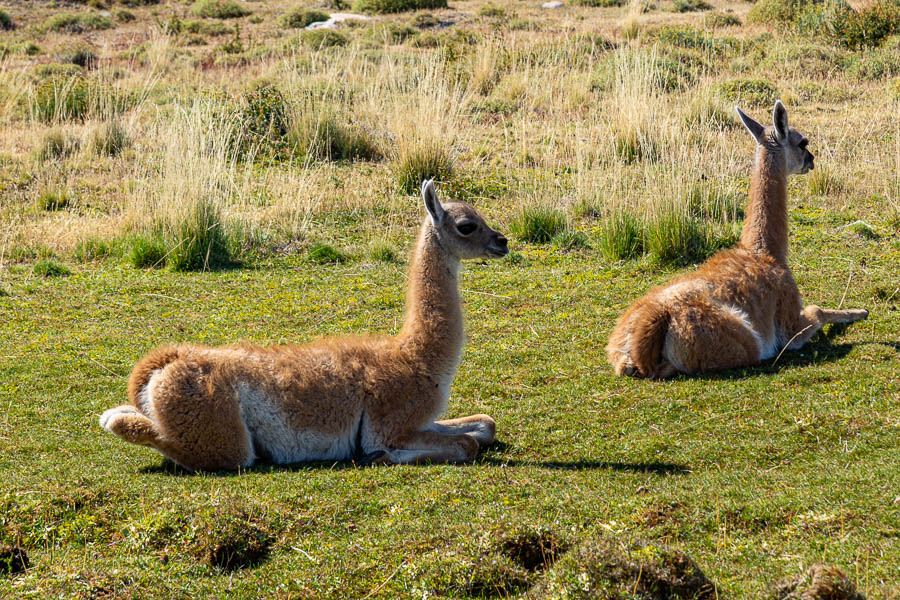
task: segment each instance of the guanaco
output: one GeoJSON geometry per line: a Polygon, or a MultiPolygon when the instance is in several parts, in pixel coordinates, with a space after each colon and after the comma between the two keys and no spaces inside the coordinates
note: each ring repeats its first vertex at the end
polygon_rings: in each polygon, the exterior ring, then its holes
{"type": "Polygon", "coordinates": [[[506,237],[489,227],[474,208],[462,202],[440,203],[432,179],[422,184],[422,196],[427,214],[420,230],[410,266],[405,321],[398,335],[325,339],[303,345],[263,347],[248,345],[213,347],[183,344],[157,349],[137,363],[127,384],[130,403],[105,411],[99,420],[102,427],[129,442],[152,447],[172,461],[190,470],[232,470],[252,465],[259,457],[277,463],[323,460],[402,463],[470,461],[495,438],[495,421],[483,414],[447,420],[434,420],[444,412],[464,342],[463,318],[457,280],[461,260],[502,257],[509,252],[506,237]]]}
{"type": "Polygon", "coordinates": [[[781,101],[776,101],[773,113],[773,126],[765,127],[735,107],[741,120],[757,144],[746,219],[739,242],[735,247],[718,252],[693,272],[654,289],[633,304],[617,323],[607,345],[607,354],[616,374],[653,378],[668,378],[679,372],[688,374],[753,365],[773,357],[785,348],[798,350],[826,323],[850,323],[867,318],[868,310],[827,310],[815,305],[803,307],[798,289],[788,265],[787,177],[791,174],[805,174],[814,168],[814,158],[808,149],[808,138],[788,125],[787,111],[781,101]]]}

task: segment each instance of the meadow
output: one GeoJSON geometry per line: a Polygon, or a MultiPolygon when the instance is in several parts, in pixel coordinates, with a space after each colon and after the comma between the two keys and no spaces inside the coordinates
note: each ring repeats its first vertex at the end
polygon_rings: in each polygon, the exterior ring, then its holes
{"type": "Polygon", "coordinates": [[[837,566],[867,599],[900,599],[900,118],[900,6],[893,0],[818,3],[727,0],[573,0],[551,10],[534,1],[357,0],[353,2],[103,0],[0,2],[0,481],[0,598],[800,598],[780,582],[794,580],[816,562],[837,566]],[[417,184],[434,175],[440,198],[470,201],[511,243],[503,260],[469,263],[459,276],[469,338],[452,391],[448,417],[484,412],[496,419],[498,440],[471,465],[357,466],[351,463],[261,465],[239,473],[190,474],[101,430],[97,416],[124,401],[127,376],[135,361],[160,343],[296,343],[332,334],[396,333],[402,320],[408,254],[424,214],[417,184]],[[870,318],[848,327],[829,326],[800,351],[788,351],[757,367],[662,382],[615,378],[602,350],[616,319],[636,297],[736,241],[743,217],[755,145],[734,115],[734,105],[767,124],[776,98],[786,103],[792,125],[809,137],[817,168],[790,181],[791,268],[806,302],[829,308],[867,308],[870,318]],[[366,14],[329,30],[304,28],[333,12],[366,14]]]}

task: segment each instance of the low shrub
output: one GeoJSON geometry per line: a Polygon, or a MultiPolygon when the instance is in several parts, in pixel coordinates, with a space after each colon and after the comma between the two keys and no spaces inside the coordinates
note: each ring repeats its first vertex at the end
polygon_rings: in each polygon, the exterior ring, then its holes
{"type": "Polygon", "coordinates": [[[82,33],[87,31],[104,30],[112,27],[112,22],[108,17],[94,13],[67,13],[54,15],[45,21],[43,28],[47,31],[53,31],[65,33],[82,33]]]}
{"type": "Polygon", "coordinates": [[[325,29],[317,29],[315,30],[303,31],[300,36],[302,43],[309,48],[316,50],[339,46],[344,46],[348,44],[349,38],[345,35],[336,31],[325,29]]]}
{"type": "Polygon", "coordinates": [[[708,10],[712,8],[710,4],[704,0],[675,0],[672,10],[679,13],[699,11],[708,10]]]}
{"type": "Polygon", "coordinates": [[[547,243],[567,230],[567,220],[565,214],[560,210],[549,205],[535,204],[530,206],[525,206],[515,213],[509,227],[512,235],[521,240],[533,243],[547,243]]]}
{"type": "Polygon", "coordinates": [[[76,65],[86,69],[91,69],[95,67],[98,61],[98,57],[90,48],[83,46],[79,46],[62,50],[56,53],[54,59],[60,63],[66,63],[76,65]]]}
{"type": "Polygon", "coordinates": [[[253,13],[243,3],[239,3],[234,0],[197,0],[191,9],[191,15],[208,18],[229,19],[244,17],[253,13]]]}
{"type": "Polygon", "coordinates": [[[304,28],[315,22],[327,21],[330,18],[328,14],[320,11],[308,9],[301,7],[297,7],[282,15],[280,21],[284,26],[294,28],[304,28]]]}
{"type": "Polygon", "coordinates": [[[410,22],[412,26],[420,29],[437,27],[439,24],[439,20],[433,15],[429,13],[417,13],[410,22]]]}
{"type": "Polygon", "coordinates": [[[720,83],[718,88],[721,95],[728,100],[735,102],[740,102],[752,106],[772,106],[777,96],[777,90],[773,84],[763,79],[745,78],[737,78],[720,83]]]}
{"type": "Polygon", "coordinates": [[[747,15],[747,21],[751,23],[768,24],[790,24],[794,23],[800,14],[806,7],[816,4],[821,4],[822,0],[757,0],[747,15]]]}
{"type": "Polygon", "coordinates": [[[386,14],[397,13],[416,10],[447,8],[447,0],[356,0],[352,6],[354,11],[368,13],[386,14]]]}
{"type": "Polygon", "coordinates": [[[31,111],[37,119],[44,122],[71,120],[82,120],[92,115],[109,116],[122,113],[133,100],[128,94],[93,80],[78,76],[69,77],[59,76],[50,76],[35,89],[31,99],[31,111]]]}
{"type": "Polygon", "coordinates": [[[121,23],[129,23],[134,22],[137,18],[134,13],[126,9],[118,9],[113,12],[114,18],[121,23]]]}
{"type": "Polygon", "coordinates": [[[478,15],[483,17],[496,18],[502,18],[506,16],[506,10],[502,7],[491,4],[480,7],[478,11],[478,15]]]}
{"type": "Polygon", "coordinates": [[[823,34],[836,44],[853,49],[868,46],[875,46],[894,33],[900,31],[900,3],[895,0],[876,0],[857,11],[844,2],[830,2],[808,7],[802,12],[798,20],[798,30],[812,36],[818,36],[823,34]]]}
{"type": "Polygon", "coordinates": [[[715,12],[705,14],[703,22],[704,27],[712,29],[724,27],[740,26],[741,22],[739,18],[731,14],[715,12]]]}
{"type": "Polygon", "coordinates": [[[234,33],[234,30],[223,23],[218,21],[187,20],[179,23],[181,30],[188,33],[215,36],[230,34],[234,33]]]}
{"type": "Polygon", "coordinates": [[[571,4],[575,6],[596,7],[620,7],[625,5],[630,0],[571,0],[571,4]]]}

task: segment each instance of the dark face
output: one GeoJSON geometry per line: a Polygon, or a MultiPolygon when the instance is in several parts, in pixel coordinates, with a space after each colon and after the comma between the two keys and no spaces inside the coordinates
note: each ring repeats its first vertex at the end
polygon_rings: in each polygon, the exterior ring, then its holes
{"type": "Polygon", "coordinates": [[[794,128],[789,128],[788,140],[780,142],[785,151],[788,173],[795,174],[805,174],[814,169],[814,156],[808,151],[808,139],[794,128]]]}
{"type": "Polygon", "coordinates": [[[509,251],[507,239],[500,233],[487,226],[483,218],[470,206],[461,202],[451,202],[443,205],[446,215],[440,227],[441,236],[447,246],[457,258],[463,259],[486,258],[495,258],[505,256],[509,251]]]}

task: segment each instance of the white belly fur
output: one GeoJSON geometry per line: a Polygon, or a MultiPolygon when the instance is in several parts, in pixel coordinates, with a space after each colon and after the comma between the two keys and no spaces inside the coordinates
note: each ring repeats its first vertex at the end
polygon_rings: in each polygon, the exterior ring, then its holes
{"type": "Polygon", "coordinates": [[[328,435],[313,431],[298,430],[291,426],[279,406],[260,390],[246,383],[240,383],[237,387],[241,416],[256,447],[262,450],[276,463],[289,463],[313,460],[346,460],[353,456],[356,433],[355,427],[338,435],[328,435]]]}

